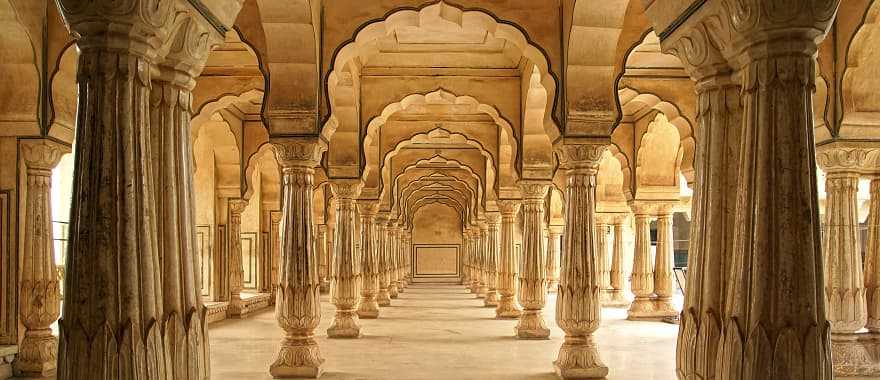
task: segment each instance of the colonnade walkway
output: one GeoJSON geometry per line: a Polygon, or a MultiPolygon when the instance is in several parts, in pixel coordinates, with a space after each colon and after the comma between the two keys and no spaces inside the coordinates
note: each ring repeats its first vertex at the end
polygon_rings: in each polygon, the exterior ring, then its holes
{"type": "MultiPolygon", "coordinates": [[[[327,295],[322,295],[322,321],[316,333],[325,362],[323,379],[555,379],[552,364],[565,333],[554,324],[555,293],[548,296],[545,318],[551,330],[551,340],[521,341],[512,334],[517,320],[496,320],[494,308],[483,307],[483,301],[468,293],[462,285],[413,283],[392,302],[392,306],[381,308],[381,319],[361,320],[363,336],[359,339],[327,339],[326,330],[332,321],[334,309],[327,295]]],[[[610,368],[608,379],[670,380],[675,378],[675,344],[678,326],[656,322],[635,322],[626,320],[626,309],[605,308],[602,325],[596,336],[603,359],[610,368]]],[[[229,320],[210,325],[211,378],[219,380],[272,379],[267,370],[278,348],[282,333],[276,322],[272,311],[268,310],[244,320],[229,320]]]]}

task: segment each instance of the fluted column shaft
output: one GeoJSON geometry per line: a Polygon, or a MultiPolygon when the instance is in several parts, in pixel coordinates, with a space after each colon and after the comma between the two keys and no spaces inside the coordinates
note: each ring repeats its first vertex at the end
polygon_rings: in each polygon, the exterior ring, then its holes
{"type": "Polygon", "coordinates": [[[379,305],[376,298],[380,288],[380,273],[378,252],[377,245],[378,240],[376,234],[377,227],[375,218],[378,204],[374,202],[364,201],[358,201],[358,207],[361,223],[361,232],[360,236],[361,246],[361,269],[362,277],[361,298],[358,309],[358,314],[360,318],[370,319],[379,318],[379,305]]]}
{"type": "Polygon", "coordinates": [[[560,270],[561,238],[564,226],[556,226],[552,225],[548,227],[548,239],[547,262],[548,291],[555,293],[558,289],[560,270]]]}
{"type": "Polygon", "coordinates": [[[282,215],[281,215],[280,211],[272,211],[270,214],[270,227],[271,251],[268,255],[271,257],[270,272],[270,277],[269,281],[271,294],[270,303],[274,305],[277,292],[277,286],[279,278],[279,269],[281,257],[280,242],[281,228],[280,224],[282,215]]]}
{"type": "Polygon", "coordinates": [[[734,215],[737,192],[735,185],[739,180],[738,175],[739,136],[742,125],[742,111],[740,99],[741,86],[731,81],[729,75],[714,75],[698,78],[697,90],[699,107],[698,119],[699,123],[695,160],[695,186],[692,201],[692,219],[690,232],[687,280],[687,288],[677,343],[677,373],[679,379],[703,378],[709,379],[715,376],[717,352],[719,348],[727,285],[730,275],[733,236],[735,224],[734,215]]]}
{"type": "Polygon", "coordinates": [[[674,249],[673,222],[671,210],[663,210],[658,214],[657,223],[657,232],[658,240],[656,248],[654,264],[654,291],[655,297],[653,301],[654,313],[660,317],[673,317],[679,314],[672,302],[672,297],[674,293],[673,275],[674,257],[674,249]]]}
{"type": "Polygon", "coordinates": [[[356,225],[357,221],[356,199],[359,194],[362,185],[359,180],[331,180],[330,187],[336,199],[336,204],[334,237],[333,274],[331,282],[331,299],[336,308],[333,322],[327,331],[328,337],[333,338],[355,338],[360,337],[359,317],[357,311],[361,294],[361,259],[357,245],[358,238],[356,225]]]}
{"type": "Polygon", "coordinates": [[[610,269],[608,266],[608,224],[596,222],[596,259],[597,277],[600,289],[600,300],[603,304],[610,299],[608,291],[610,288],[610,269]]]}
{"type": "Polygon", "coordinates": [[[330,274],[330,267],[329,258],[330,256],[327,251],[329,246],[329,242],[327,238],[328,227],[326,224],[316,225],[317,236],[315,238],[315,244],[316,254],[318,258],[319,274],[321,285],[321,292],[329,292],[330,274]]]}
{"type": "Polygon", "coordinates": [[[601,360],[593,335],[599,327],[601,317],[600,290],[596,264],[596,227],[595,223],[596,181],[599,163],[608,143],[597,141],[593,143],[577,144],[562,144],[557,147],[557,153],[566,183],[564,245],[561,261],[560,283],[556,303],[556,322],[565,332],[565,339],[554,362],[556,373],[564,379],[603,378],[608,375],[608,369],[601,360]]]}
{"type": "Polygon", "coordinates": [[[650,215],[638,211],[635,215],[635,242],[633,266],[631,281],[631,286],[635,299],[630,307],[628,314],[628,319],[638,319],[652,316],[653,306],[651,299],[654,284],[653,275],[653,269],[650,251],[650,215]]]}
{"type": "Polygon", "coordinates": [[[825,256],[825,272],[826,285],[825,290],[828,301],[828,318],[831,325],[832,333],[839,334],[854,333],[864,327],[867,321],[867,313],[861,255],[859,241],[858,198],[857,200],[859,174],[850,172],[827,172],[826,180],[825,230],[823,236],[823,252],[825,256]]]}
{"type": "Polygon", "coordinates": [[[614,233],[614,237],[612,249],[611,264],[609,278],[610,282],[609,299],[606,304],[609,306],[629,306],[629,301],[624,294],[624,250],[625,245],[624,238],[626,227],[625,223],[627,218],[626,216],[619,216],[614,219],[613,229],[614,233]]]}
{"type": "Polygon", "coordinates": [[[58,340],[52,334],[50,327],[60,316],[60,290],[59,279],[54,256],[51,204],[51,180],[52,170],[69,148],[48,140],[24,140],[21,144],[21,156],[26,166],[27,184],[25,195],[24,251],[21,260],[19,299],[19,314],[25,330],[14,365],[17,371],[25,376],[42,377],[50,375],[57,365],[58,340]]]}
{"type": "Polygon", "coordinates": [[[313,168],[318,165],[323,150],[317,138],[289,138],[273,140],[276,156],[282,171],[282,192],[281,197],[283,234],[281,243],[282,261],[275,312],[276,320],[285,333],[280,349],[270,367],[270,373],[277,378],[306,377],[318,377],[322,371],[320,365],[324,362],[313,334],[321,319],[319,259],[314,250],[312,212],[314,172],[313,168]]]}
{"type": "Polygon", "coordinates": [[[515,251],[515,226],[517,214],[519,210],[519,201],[511,200],[498,201],[501,220],[499,263],[498,290],[500,298],[496,311],[496,318],[519,318],[521,311],[517,303],[516,297],[516,293],[518,282],[518,258],[515,251]]]}
{"type": "Polygon", "coordinates": [[[388,221],[386,245],[386,257],[388,258],[389,274],[389,289],[388,287],[389,296],[393,299],[398,297],[399,289],[398,285],[399,279],[399,267],[398,263],[399,257],[397,253],[398,241],[398,229],[395,221],[392,220],[388,221]]]}
{"type": "Polygon", "coordinates": [[[542,235],[544,208],[544,199],[550,186],[548,182],[524,181],[519,184],[524,197],[522,206],[523,220],[522,255],[520,262],[521,273],[519,279],[519,302],[523,309],[516,330],[517,336],[521,339],[548,339],[550,334],[543,317],[543,309],[546,303],[546,257],[545,246],[542,235]]]}
{"type": "Polygon", "coordinates": [[[479,298],[483,298],[485,303],[485,299],[487,296],[489,288],[488,283],[489,282],[488,253],[489,248],[488,243],[488,227],[486,222],[481,220],[478,225],[478,236],[477,253],[479,257],[479,284],[477,296],[479,298]]]}
{"type": "Polygon", "coordinates": [[[375,220],[376,243],[376,247],[378,270],[379,289],[377,295],[377,303],[381,306],[391,306],[391,301],[389,290],[390,286],[390,265],[387,253],[388,236],[387,233],[387,215],[378,215],[375,220]]]}
{"type": "Polygon", "coordinates": [[[397,274],[398,278],[397,285],[399,293],[404,293],[406,285],[405,260],[404,256],[405,234],[402,224],[398,224],[396,231],[396,244],[394,254],[396,255],[397,263],[397,274]]]}
{"type": "Polygon", "coordinates": [[[490,213],[487,215],[486,252],[486,279],[487,293],[484,299],[484,306],[489,307],[496,307],[499,301],[498,282],[498,265],[500,245],[500,230],[501,215],[497,213],[490,213]]]}
{"type": "Polygon", "coordinates": [[[243,287],[243,274],[244,270],[243,265],[241,245],[241,215],[248,205],[247,201],[240,199],[229,199],[228,204],[228,210],[229,214],[227,227],[228,229],[228,270],[230,294],[228,309],[228,313],[232,316],[239,317],[247,313],[240,295],[243,287]]]}
{"type": "Polygon", "coordinates": [[[474,294],[479,298],[479,288],[481,275],[479,249],[479,232],[477,228],[473,227],[469,227],[469,235],[470,237],[468,247],[468,253],[471,258],[471,273],[470,275],[471,279],[470,292],[474,294]]]}
{"type": "Polygon", "coordinates": [[[865,271],[866,297],[867,311],[866,326],[868,330],[875,334],[880,333],[880,178],[873,178],[870,183],[870,208],[867,223],[867,239],[865,271]]]}
{"type": "Polygon", "coordinates": [[[815,60],[817,44],[830,27],[838,4],[837,0],[819,0],[808,2],[790,2],[771,0],[751,3],[731,14],[729,18],[736,32],[734,46],[744,48],[739,56],[744,113],[739,168],[732,269],[716,376],[725,379],[754,379],[768,376],[795,379],[831,379],[832,374],[829,352],[829,328],[826,321],[822,257],[820,247],[813,130],[812,98],[815,87],[815,60]]]}

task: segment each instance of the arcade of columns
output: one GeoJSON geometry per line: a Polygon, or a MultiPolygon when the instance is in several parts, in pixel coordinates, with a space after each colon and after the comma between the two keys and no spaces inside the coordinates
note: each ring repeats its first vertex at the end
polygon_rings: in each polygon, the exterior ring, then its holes
{"type": "MultiPolygon", "coordinates": [[[[609,373],[593,335],[600,327],[601,306],[625,306],[631,320],[681,319],[676,364],[679,379],[831,379],[833,375],[880,375],[880,180],[877,175],[879,145],[846,122],[827,136],[818,131],[812,99],[824,61],[819,47],[837,16],[839,1],[708,0],[695,7],[688,1],[644,1],[643,18],[653,26],[663,51],[678,58],[696,88],[696,129],[687,287],[683,312],[673,306],[673,203],[629,193],[629,212],[607,212],[597,207],[601,163],[608,152],[622,153],[611,132],[617,120],[598,109],[568,113],[552,142],[553,153],[546,162],[528,161],[504,190],[477,200],[492,185],[483,172],[476,185],[455,190],[472,193],[473,202],[463,206],[461,283],[502,319],[519,319],[513,334],[522,339],[547,339],[550,333],[543,315],[548,291],[556,292],[556,323],[566,334],[553,367],[561,378],[602,378],[609,373]],[[859,253],[859,178],[871,179],[866,253],[859,253]],[[562,223],[547,223],[547,199],[556,188],[562,190],[562,223]],[[816,166],[825,171],[824,231],[821,235],[816,166]],[[627,269],[625,237],[634,235],[632,267],[627,269]],[[625,274],[630,268],[633,302],[627,301],[625,274]],[[650,227],[656,221],[658,243],[652,256],[650,227]]],[[[221,44],[246,2],[162,0],[58,0],[58,7],[79,48],[75,183],[64,285],[64,317],[59,320],[60,286],[54,264],[49,187],[51,170],[70,148],[55,137],[21,138],[20,148],[25,188],[18,319],[24,327],[16,366],[22,373],[41,375],[56,369],[60,379],[102,378],[206,379],[209,367],[206,311],[201,297],[200,258],[195,253],[193,170],[191,132],[193,92],[211,49],[221,44]],[[56,341],[48,327],[57,320],[61,331],[56,341]]],[[[327,289],[336,310],[327,335],[333,339],[361,337],[360,318],[377,318],[414,279],[412,211],[398,184],[377,190],[373,175],[405,176],[373,161],[362,163],[377,173],[333,176],[326,173],[349,173],[333,137],[317,129],[317,110],[285,106],[276,98],[265,103],[269,142],[280,170],[280,212],[271,220],[281,244],[274,291],[276,320],[285,333],[268,371],[277,378],[318,377],[326,365],[314,336],[320,320],[320,292],[327,289]],[[333,222],[315,224],[313,206],[317,171],[322,172],[332,196],[333,222]]],[[[229,313],[243,315],[241,247],[232,239],[229,264],[229,313]]],[[[231,199],[227,226],[234,237],[247,201],[231,199]]],[[[436,155],[411,167],[452,169],[447,158],[436,155]]],[[[433,149],[451,134],[437,127],[427,139],[433,149]]],[[[266,65],[279,70],[273,55],[266,65]]],[[[523,142],[519,148],[536,157],[523,142]]],[[[443,202],[458,202],[451,194],[443,202]]]]}

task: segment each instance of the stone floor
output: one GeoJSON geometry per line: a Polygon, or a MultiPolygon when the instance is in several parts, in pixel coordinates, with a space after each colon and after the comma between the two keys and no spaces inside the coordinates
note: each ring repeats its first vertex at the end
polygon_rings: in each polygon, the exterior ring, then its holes
{"type": "MultiPolygon", "coordinates": [[[[393,302],[393,306],[383,308],[380,320],[361,320],[363,339],[349,340],[327,339],[326,330],[332,319],[333,307],[325,296],[322,304],[324,317],[317,333],[325,363],[324,379],[554,379],[552,362],[563,339],[563,332],[554,323],[555,295],[549,296],[546,319],[552,330],[551,340],[523,341],[512,337],[516,320],[495,320],[493,308],[486,308],[460,285],[438,284],[413,284],[393,302]]],[[[609,379],[674,380],[674,350],[678,326],[663,323],[626,321],[625,309],[604,309],[603,324],[596,337],[603,359],[610,368],[609,379]]],[[[268,368],[282,335],[271,311],[264,311],[244,320],[226,320],[210,326],[212,379],[225,380],[270,379],[268,368]]]]}

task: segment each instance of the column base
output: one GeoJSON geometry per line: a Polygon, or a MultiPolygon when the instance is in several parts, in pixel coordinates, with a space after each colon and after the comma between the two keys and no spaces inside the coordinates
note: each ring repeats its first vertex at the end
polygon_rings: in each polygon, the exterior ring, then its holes
{"type": "Polygon", "coordinates": [[[488,288],[486,285],[482,284],[478,287],[476,295],[477,298],[485,298],[488,292],[488,288]]]}
{"type": "Polygon", "coordinates": [[[630,307],[631,303],[626,297],[622,290],[612,289],[608,289],[600,291],[600,300],[602,300],[604,293],[607,300],[602,301],[601,305],[604,307],[611,307],[615,308],[630,307]]]}
{"type": "Polygon", "coordinates": [[[547,287],[547,292],[550,293],[557,293],[559,284],[558,280],[549,280],[547,287]]]}
{"type": "Polygon", "coordinates": [[[13,365],[17,374],[23,378],[42,378],[51,377],[56,374],[57,366],[58,339],[53,336],[50,329],[43,330],[27,330],[19,348],[19,353],[15,358],[13,365]]]}
{"type": "Polygon", "coordinates": [[[496,308],[496,318],[501,319],[517,319],[521,317],[522,311],[518,306],[515,300],[515,296],[507,296],[501,295],[498,306],[496,308]]]}
{"type": "Polygon", "coordinates": [[[388,294],[391,299],[395,299],[398,298],[399,292],[397,287],[395,282],[395,284],[389,285],[388,292],[388,294]]]}
{"type": "Polygon", "coordinates": [[[835,376],[840,377],[880,377],[880,335],[869,333],[855,333],[853,334],[831,334],[831,340],[832,362],[835,376]]]}
{"type": "Polygon", "coordinates": [[[323,372],[321,366],[324,362],[317,343],[310,335],[309,337],[287,337],[282,341],[282,345],[278,354],[276,354],[274,362],[270,366],[270,374],[275,378],[318,378],[323,372]]]}
{"type": "Polygon", "coordinates": [[[380,289],[376,297],[378,306],[391,306],[391,300],[390,295],[388,291],[388,289],[380,289]]]}
{"type": "Polygon", "coordinates": [[[227,314],[229,318],[242,319],[248,314],[248,310],[245,304],[238,294],[233,294],[230,298],[227,308],[227,314]]]}
{"type": "Polygon", "coordinates": [[[404,280],[399,280],[397,284],[398,293],[403,293],[405,288],[406,288],[406,281],[404,280]]]}
{"type": "Polygon", "coordinates": [[[671,297],[666,297],[662,298],[656,297],[652,300],[653,304],[654,312],[663,316],[664,317],[679,317],[681,312],[677,310],[672,302],[671,297]]]}
{"type": "Polygon", "coordinates": [[[518,325],[514,329],[517,338],[531,340],[544,340],[549,339],[550,331],[546,326],[542,313],[542,310],[524,310],[520,316],[518,325]]]}
{"type": "Polygon", "coordinates": [[[357,312],[359,318],[364,319],[375,319],[379,317],[379,306],[376,295],[372,295],[362,296],[357,312]]]}
{"type": "Polygon", "coordinates": [[[602,362],[592,336],[569,336],[567,335],[563,344],[560,348],[557,358],[553,363],[556,374],[563,379],[605,379],[609,372],[608,367],[602,362]]]}
{"type": "Polygon", "coordinates": [[[328,338],[335,338],[350,339],[359,338],[361,335],[361,329],[358,323],[358,313],[354,310],[337,310],[334,317],[332,324],[327,330],[328,338]]]}
{"type": "Polygon", "coordinates": [[[325,280],[321,280],[321,282],[319,286],[319,290],[321,294],[325,294],[329,293],[330,289],[330,285],[329,281],[325,280]]]}
{"type": "Polygon", "coordinates": [[[484,299],[484,307],[497,307],[499,303],[499,299],[498,292],[495,290],[489,290],[486,294],[485,298],[484,299]]]}
{"type": "Polygon", "coordinates": [[[471,294],[478,294],[479,292],[479,284],[475,282],[474,283],[473,279],[469,289],[471,294]]]}
{"type": "Polygon", "coordinates": [[[644,297],[637,297],[630,306],[627,319],[633,321],[662,321],[662,319],[668,316],[668,313],[658,313],[655,309],[655,305],[652,299],[644,297]]]}

